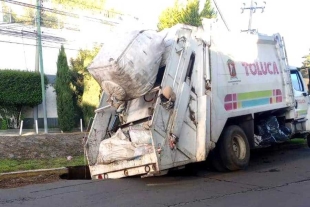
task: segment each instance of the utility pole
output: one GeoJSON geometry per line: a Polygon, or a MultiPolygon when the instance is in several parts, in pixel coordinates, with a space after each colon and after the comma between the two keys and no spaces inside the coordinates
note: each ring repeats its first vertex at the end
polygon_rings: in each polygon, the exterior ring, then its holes
{"type": "Polygon", "coordinates": [[[3,8],[3,2],[1,2],[0,5],[0,22],[4,22],[3,17],[3,11],[4,13],[3,8]]]}
{"type": "Polygon", "coordinates": [[[9,23],[12,23],[12,10],[10,6],[9,11],[9,23]]]}
{"type": "Polygon", "coordinates": [[[42,10],[41,4],[41,0],[37,0],[37,5],[36,3],[37,11],[37,16],[36,20],[37,24],[37,38],[39,57],[40,68],[41,78],[42,97],[43,102],[42,103],[43,107],[44,121],[44,133],[48,133],[47,122],[46,104],[45,91],[44,76],[43,57],[42,51],[41,32],[41,8],[42,10]]]}
{"type": "Polygon", "coordinates": [[[216,0],[213,0],[213,2],[215,6],[221,17],[221,18],[225,25],[228,31],[230,31],[230,30],[226,21],[225,20],[223,15],[218,5],[216,0]]]}
{"type": "MultiPolygon", "coordinates": [[[[39,45],[38,36],[39,36],[37,32],[36,43],[36,47],[35,62],[35,72],[39,72],[39,45]]],[[[36,120],[38,120],[38,106],[34,106],[33,111],[34,125],[34,129],[36,129],[36,120]]],[[[36,20],[38,17],[36,14],[35,19],[35,26],[37,26],[37,22],[36,20]]]]}
{"type": "Polygon", "coordinates": [[[250,10],[250,12],[248,28],[247,30],[241,30],[241,32],[255,33],[255,29],[252,29],[252,19],[253,13],[255,13],[257,9],[261,9],[263,14],[265,7],[266,3],[264,0],[264,6],[257,6],[257,3],[252,0],[251,0],[251,4],[250,7],[245,7],[245,3],[243,3],[243,7],[241,8],[242,12],[240,13],[243,13],[245,9],[246,10],[250,10]],[[255,3],[255,7],[254,5],[255,3]]]}

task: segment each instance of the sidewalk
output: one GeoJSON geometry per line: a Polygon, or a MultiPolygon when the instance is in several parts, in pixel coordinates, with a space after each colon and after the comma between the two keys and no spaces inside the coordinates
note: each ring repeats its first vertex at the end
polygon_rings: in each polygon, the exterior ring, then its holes
{"type": "Polygon", "coordinates": [[[84,146],[82,142],[84,135],[79,129],[74,129],[73,132],[67,133],[63,133],[58,129],[49,129],[48,134],[44,134],[44,129],[39,129],[39,134],[37,135],[34,129],[24,129],[21,136],[19,136],[19,129],[10,129],[8,130],[0,130],[0,182],[0,188],[24,186],[22,185],[58,180],[60,175],[67,174],[76,174],[73,170],[79,166],[86,166],[84,154],[84,146]]]}
{"type": "MultiPolygon", "coordinates": [[[[10,129],[6,130],[0,130],[0,136],[19,136],[20,130],[18,129],[10,129]]],[[[23,129],[21,135],[24,136],[31,135],[35,135],[36,133],[35,129],[23,129]]],[[[48,134],[62,133],[60,129],[56,128],[50,128],[52,129],[48,129],[48,134]]],[[[38,129],[38,134],[44,134],[44,130],[45,129],[42,128],[38,129]]],[[[77,129],[72,130],[73,134],[75,132],[80,132],[80,129],[77,128],[77,129]]]]}

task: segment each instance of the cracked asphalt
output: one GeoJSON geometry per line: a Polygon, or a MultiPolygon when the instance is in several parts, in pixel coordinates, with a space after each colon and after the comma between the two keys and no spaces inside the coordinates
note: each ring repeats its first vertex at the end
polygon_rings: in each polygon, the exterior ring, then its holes
{"type": "Polygon", "coordinates": [[[216,207],[233,206],[252,207],[293,207],[309,207],[310,193],[310,149],[303,147],[293,147],[288,149],[267,149],[252,152],[250,166],[246,171],[241,171],[230,173],[220,173],[214,172],[207,168],[205,163],[200,163],[189,166],[186,170],[175,172],[163,177],[155,177],[142,179],[138,177],[113,180],[96,181],[88,180],[64,180],[48,184],[41,184],[12,189],[0,190],[0,207],[56,207],[54,206],[65,207],[123,207],[135,206],[148,207],[199,206],[204,207],[209,206],[216,207]]]}

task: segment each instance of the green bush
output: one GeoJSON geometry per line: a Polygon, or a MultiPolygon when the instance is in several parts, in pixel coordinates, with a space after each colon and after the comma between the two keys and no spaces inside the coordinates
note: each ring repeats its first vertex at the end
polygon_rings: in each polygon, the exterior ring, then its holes
{"type": "MultiPolygon", "coordinates": [[[[11,70],[5,69],[7,70],[0,70],[0,105],[5,105],[12,106],[10,105],[31,106],[35,106],[41,103],[42,99],[41,80],[40,73],[36,72],[20,71],[15,70],[11,70]]],[[[45,76],[45,84],[47,84],[47,79],[45,76]]]]}
{"type": "Polygon", "coordinates": [[[3,130],[7,130],[8,129],[7,120],[5,119],[1,119],[1,128],[0,129],[3,130]]]}
{"type": "MultiPolygon", "coordinates": [[[[15,70],[11,70],[7,69],[3,70],[1,68],[0,73],[0,117],[5,118],[11,117],[13,116],[19,120],[20,113],[22,109],[22,107],[27,106],[33,107],[41,103],[42,101],[41,78],[40,73],[36,72],[21,71],[15,70]]],[[[49,82],[45,76],[45,78],[45,85],[49,82]]]]}

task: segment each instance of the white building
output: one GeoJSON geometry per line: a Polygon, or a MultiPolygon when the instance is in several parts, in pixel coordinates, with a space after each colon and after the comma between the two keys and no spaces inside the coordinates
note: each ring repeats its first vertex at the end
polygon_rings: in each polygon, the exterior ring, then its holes
{"type": "MultiPolygon", "coordinates": [[[[46,90],[46,97],[47,119],[49,127],[58,127],[58,121],[55,91],[53,85],[55,81],[57,70],[57,66],[56,64],[59,51],[62,44],[64,45],[68,61],[72,58],[76,57],[79,49],[91,49],[96,44],[102,43],[104,39],[104,35],[109,33],[115,25],[121,21],[119,20],[112,20],[108,18],[104,22],[91,17],[80,17],[78,27],[76,24],[74,30],[72,30],[72,24],[65,24],[63,29],[54,29],[42,28],[43,63],[45,75],[49,78],[49,84],[46,90]]],[[[36,49],[36,42],[35,38],[36,28],[32,26],[27,26],[20,24],[0,24],[0,55],[1,59],[0,64],[0,69],[13,69],[20,70],[35,71],[36,49]]],[[[34,120],[34,110],[31,108],[23,108],[24,126],[26,128],[33,128],[34,120]]],[[[38,120],[39,128],[43,128],[43,114],[42,105],[38,105],[38,120]]]]}

